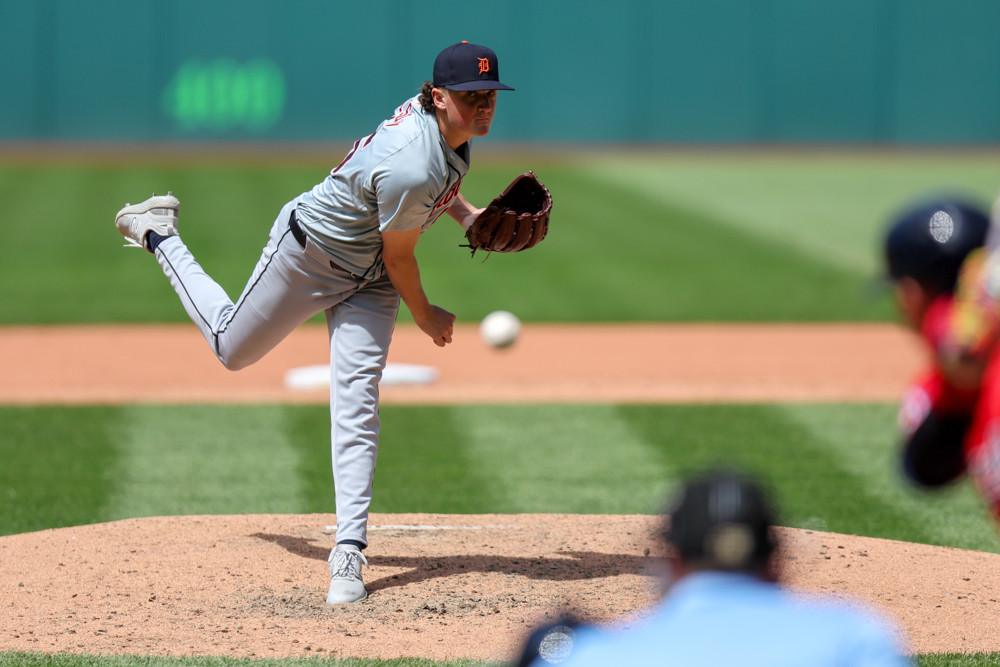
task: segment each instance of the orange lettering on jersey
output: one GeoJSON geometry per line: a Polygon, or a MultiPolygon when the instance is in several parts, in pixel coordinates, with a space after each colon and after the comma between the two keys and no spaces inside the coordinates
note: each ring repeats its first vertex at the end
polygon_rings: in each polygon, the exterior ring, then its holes
{"type": "Polygon", "coordinates": [[[386,122],[386,126],[396,126],[400,124],[408,117],[412,115],[413,103],[409,103],[404,107],[400,107],[394,116],[386,122]]]}
{"type": "Polygon", "coordinates": [[[483,74],[490,71],[490,66],[488,58],[478,58],[479,70],[479,74],[483,74]]]}
{"type": "Polygon", "coordinates": [[[459,193],[462,181],[460,178],[459,180],[434,206],[429,222],[424,227],[425,229],[437,219],[450,205],[459,193]]]}

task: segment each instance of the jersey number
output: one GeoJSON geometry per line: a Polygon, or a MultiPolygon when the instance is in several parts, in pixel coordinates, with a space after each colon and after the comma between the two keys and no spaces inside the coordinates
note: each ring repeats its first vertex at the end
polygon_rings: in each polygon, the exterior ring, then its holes
{"type": "MultiPolygon", "coordinates": [[[[360,150],[370,144],[376,134],[373,133],[356,141],[351,149],[339,165],[331,171],[331,174],[335,174],[360,150]]],[[[412,114],[412,103],[408,103],[405,107],[400,108],[394,116],[390,120],[385,123],[385,126],[393,126],[397,125],[412,114]]]]}

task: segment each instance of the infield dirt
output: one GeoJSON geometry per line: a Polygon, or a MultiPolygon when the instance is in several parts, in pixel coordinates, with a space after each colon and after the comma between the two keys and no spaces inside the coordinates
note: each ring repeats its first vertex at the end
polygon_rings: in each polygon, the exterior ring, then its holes
{"type": "MultiPolygon", "coordinates": [[[[656,520],[649,516],[491,515],[373,515],[367,575],[369,600],[335,608],[324,604],[333,514],[170,517],[139,519],[0,537],[4,615],[0,615],[0,649],[98,654],[472,658],[503,661],[514,656],[525,634],[536,624],[569,608],[596,622],[631,615],[656,599],[657,555],[651,536],[656,520]]],[[[480,343],[473,327],[460,327],[454,344],[440,351],[413,328],[399,328],[389,361],[437,367],[441,377],[432,385],[384,387],[385,402],[613,401],[754,401],[894,400],[923,359],[911,336],[895,327],[879,325],[790,326],[535,326],[528,326],[515,347],[497,352],[480,343]]],[[[192,326],[0,328],[0,361],[6,370],[0,401],[7,404],[203,401],[326,402],[326,391],[291,391],[283,385],[289,368],[323,363],[327,354],[324,328],[305,326],[257,365],[235,374],[222,369],[192,326]],[[135,364],[136,351],[152,346],[161,354],[157,365],[135,364]]],[[[1000,651],[993,619],[1000,609],[1000,555],[785,528],[782,560],[789,586],[805,595],[825,591],[875,607],[901,624],[907,650],[920,653],[1000,651]]]]}

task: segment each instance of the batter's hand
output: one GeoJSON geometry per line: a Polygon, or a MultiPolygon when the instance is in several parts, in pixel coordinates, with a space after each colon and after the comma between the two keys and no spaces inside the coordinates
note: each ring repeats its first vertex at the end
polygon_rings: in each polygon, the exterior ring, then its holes
{"type": "Polygon", "coordinates": [[[430,337],[440,348],[453,341],[452,340],[456,316],[448,311],[437,306],[431,305],[429,310],[425,316],[419,318],[415,317],[415,321],[419,328],[430,337]]]}

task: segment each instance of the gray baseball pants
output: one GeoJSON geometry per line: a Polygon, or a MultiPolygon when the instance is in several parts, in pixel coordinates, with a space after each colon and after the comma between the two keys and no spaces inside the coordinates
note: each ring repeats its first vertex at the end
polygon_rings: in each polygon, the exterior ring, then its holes
{"type": "Polygon", "coordinates": [[[399,305],[399,296],[387,276],[365,281],[334,265],[320,249],[307,240],[303,248],[289,230],[289,220],[298,199],[285,204],[274,223],[267,244],[240,298],[234,303],[197,262],[179,237],[167,237],[156,249],[155,255],[189,316],[225,367],[235,371],[256,362],[301,324],[324,310],[330,339],[330,373],[331,448],[337,520],[337,543],[352,539],[367,545],[367,524],[379,438],[379,383],[385,365],[399,305]]]}

